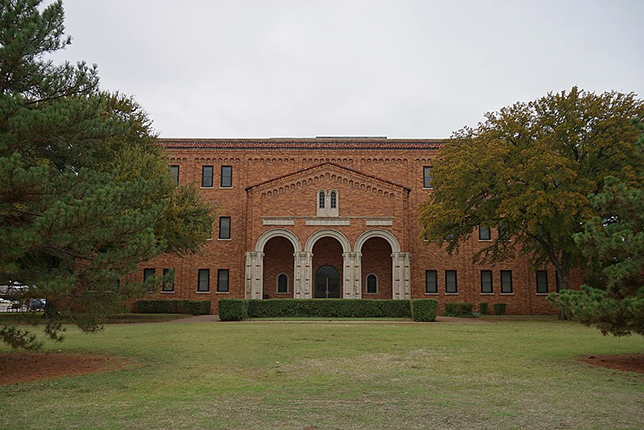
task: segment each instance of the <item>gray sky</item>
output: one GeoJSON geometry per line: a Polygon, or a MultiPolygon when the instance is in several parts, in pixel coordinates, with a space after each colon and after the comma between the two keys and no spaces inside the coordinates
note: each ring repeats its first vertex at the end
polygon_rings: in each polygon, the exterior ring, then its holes
{"type": "Polygon", "coordinates": [[[443,138],[465,125],[476,126],[485,113],[519,101],[527,101],[577,85],[592,92],[614,91],[633,92],[644,98],[644,0],[578,0],[383,1],[231,0],[64,0],[67,33],[73,37],[73,44],[54,59],[86,62],[98,64],[103,88],[131,94],[149,112],[161,137],[304,137],[336,135],[443,138]]]}

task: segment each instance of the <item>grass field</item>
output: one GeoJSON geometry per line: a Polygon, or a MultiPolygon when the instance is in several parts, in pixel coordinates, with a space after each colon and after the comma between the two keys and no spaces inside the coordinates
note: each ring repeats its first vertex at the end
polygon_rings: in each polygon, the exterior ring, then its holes
{"type": "Polygon", "coordinates": [[[0,387],[0,429],[138,429],[161,428],[272,429],[571,429],[640,429],[644,427],[644,375],[589,366],[574,359],[581,354],[609,354],[644,352],[644,339],[640,336],[625,338],[603,337],[597,330],[551,319],[496,318],[468,323],[342,322],[277,322],[113,324],[102,333],[90,336],[70,327],[64,344],[47,344],[46,350],[55,351],[108,354],[130,359],[133,364],[125,370],[0,387]]]}

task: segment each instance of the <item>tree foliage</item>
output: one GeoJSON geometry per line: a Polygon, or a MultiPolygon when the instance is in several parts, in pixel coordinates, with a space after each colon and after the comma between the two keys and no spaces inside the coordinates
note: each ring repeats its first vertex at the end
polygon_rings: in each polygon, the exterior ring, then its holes
{"type": "Polygon", "coordinates": [[[447,251],[451,253],[480,225],[499,229],[507,235],[495,236],[491,244],[475,255],[476,262],[496,262],[511,258],[520,253],[530,256],[535,267],[550,261],[556,269],[561,289],[567,288],[570,268],[580,263],[581,253],[572,236],[582,230],[584,223],[597,214],[587,195],[599,192],[608,175],[618,178],[630,186],[643,183],[639,173],[644,165],[644,158],[635,145],[640,132],[631,123],[632,117],[643,114],[644,104],[633,95],[613,92],[593,94],[574,87],[569,91],[551,93],[537,100],[526,103],[521,102],[486,115],[486,121],[473,128],[466,127],[456,132],[442,150],[440,157],[433,168],[433,193],[421,209],[420,220],[425,227],[424,234],[429,240],[440,244],[447,243],[447,251]]]}
{"type": "MultiPolygon", "coordinates": [[[[28,296],[47,298],[48,332],[52,338],[59,338],[61,329],[54,317],[60,313],[70,317],[85,331],[99,330],[106,314],[122,311],[125,300],[154,288],[152,280],[146,284],[124,281],[124,277],[135,270],[137,263],[167,252],[182,254],[194,252],[209,235],[213,217],[212,207],[200,199],[193,187],[176,187],[169,175],[167,161],[163,158],[148,116],[132,98],[115,93],[100,90],[96,66],[89,67],[85,63],[56,65],[45,56],[70,44],[70,38],[64,36],[63,9],[60,0],[42,8],[39,0],[0,0],[0,284],[13,280],[30,286],[28,296]]],[[[6,327],[0,333],[3,339],[15,346],[37,347],[37,342],[21,332],[6,327]]]]}
{"type": "MultiPolygon", "coordinates": [[[[641,184],[637,186],[630,186],[625,181],[612,177],[607,177],[603,188],[598,194],[591,196],[592,206],[599,214],[588,221],[584,227],[584,231],[576,234],[574,239],[593,268],[599,269],[603,276],[593,277],[593,282],[583,287],[581,291],[568,291],[558,296],[549,297],[552,302],[561,309],[572,314],[578,320],[588,325],[594,324],[605,334],[611,333],[618,336],[629,334],[633,332],[644,335],[644,188],[641,184]]],[[[644,134],[638,142],[640,152],[644,152],[644,134]]],[[[634,123],[643,131],[644,126],[639,120],[634,123]]],[[[640,170],[639,174],[644,182],[644,171],[640,170]]]]}

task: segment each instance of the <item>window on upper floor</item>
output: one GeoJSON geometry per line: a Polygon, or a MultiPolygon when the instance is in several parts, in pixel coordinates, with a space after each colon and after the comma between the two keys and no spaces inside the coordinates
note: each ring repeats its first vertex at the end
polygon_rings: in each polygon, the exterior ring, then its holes
{"type": "Polygon", "coordinates": [[[337,207],[337,192],[335,191],[331,191],[330,194],[330,208],[332,209],[336,209],[337,207]]]}
{"type": "Polygon", "coordinates": [[[177,165],[171,165],[173,166],[169,166],[170,175],[173,182],[174,183],[177,185],[179,184],[179,166],[177,165]]]}
{"type": "Polygon", "coordinates": [[[202,179],[201,186],[206,188],[213,187],[213,166],[202,166],[202,179]]]}
{"type": "Polygon", "coordinates": [[[326,194],[324,190],[320,190],[318,194],[318,207],[319,209],[323,209],[325,208],[326,200],[326,194]]]}
{"type": "Polygon", "coordinates": [[[490,228],[486,226],[480,225],[479,228],[479,240],[482,241],[486,241],[491,240],[491,233],[490,228]]]}
{"type": "Polygon", "coordinates": [[[432,181],[432,167],[430,166],[424,166],[423,169],[423,188],[430,189],[428,188],[433,188],[431,183],[432,181]]]}
{"type": "Polygon", "coordinates": [[[231,237],[231,218],[229,217],[220,217],[219,220],[219,239],[230,239],[231,237]]]}
{"type": "Polygon", "coordinates": [[[220,187],[225,188],[231,188],[232,186],[232,166],[221,166],[221,174],[220,187]]]}

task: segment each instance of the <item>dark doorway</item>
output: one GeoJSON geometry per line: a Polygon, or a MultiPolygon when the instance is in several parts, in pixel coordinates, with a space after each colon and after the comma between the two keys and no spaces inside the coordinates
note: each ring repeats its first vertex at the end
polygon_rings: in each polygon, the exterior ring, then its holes
{"type": "Polygon", "coordinates": [[[340,285],[339,272],[332,266],[327,265],[319,268],[316,273],[315,284],[315,298],[340,298],[340,285]]]}

